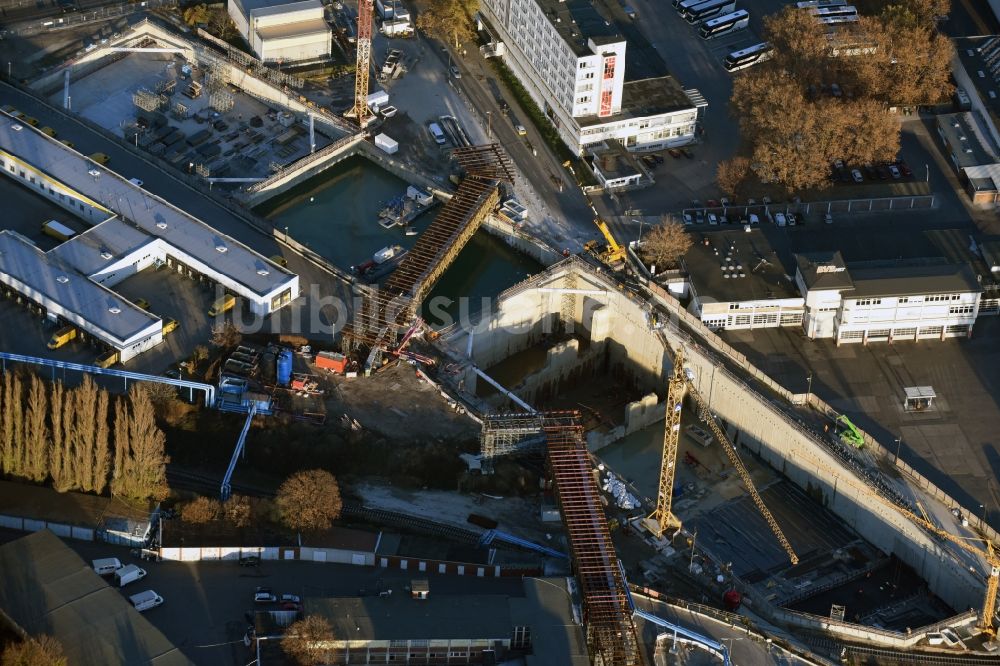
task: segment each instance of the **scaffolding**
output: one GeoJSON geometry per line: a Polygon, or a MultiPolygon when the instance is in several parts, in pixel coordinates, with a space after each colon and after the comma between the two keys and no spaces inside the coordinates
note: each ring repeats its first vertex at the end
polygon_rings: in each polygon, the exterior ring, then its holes
{"type": "Polygon", "coordinates": [[[481,434],[481,455],[484,460],[493,460],[497,458],[518,454],[532,453],[544,450],[545,442],[541,415],[515,413],[488,415],[484,417],[481,434]]]}
{"type": "Polygon", "coordinates": [[[220,113],[225,113],[232,110],[235,103],[233,95],[223,88],[215,88],[211,90],[209,97],[209,106],[220,113]]]}
{"type": "Polygon", "coordinates": [[[133,95],[133,101],[134,105],[143,110],[149,112],[157,111],[168,103],[167,97],[157,94],[144,88],[139,88],[133,95]]]}
{"type": "Polygon", "coordinates": [[[625,580],[614,549],[586,445],[579,412],[551,412],[541,415],[551,467],[573,558],[575,572],[583,599],[583,616],[589,653],[594,666],[641,666],[643,662],[641,647],[633,620],[625,580]]]}

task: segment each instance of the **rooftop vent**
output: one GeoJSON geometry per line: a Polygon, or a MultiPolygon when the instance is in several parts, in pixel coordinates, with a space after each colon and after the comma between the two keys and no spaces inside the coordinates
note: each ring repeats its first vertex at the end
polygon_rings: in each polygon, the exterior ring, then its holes
{"type": "Polygon", "coordinates": [[[113,256],[111,252],[104,250],[106,251],[102,251],[100,256],[105,260],[111,260],[113,256]]]}
{"type": "Polygon", "coordinates": [[[257,270],[257,274],[261,276],[265,276],[269,275],[269,271],[264,268],[262,268],[257,270]]]}
{"type": "Polygon", "coordinates": [[[223,245],[217,245],[215,248],[217,252],[222,253],[224,253],[228,251],[227,247],[223,245]]]}
{"type": "Polygon", "coordinates": [[[168,228],[168,227],[167,223],[163,222],[158,222],[156,225],[158,229],[164,230],[168,228]]]}
{"type": "Polygon", "coordinates": [[[65,284],[69,282],[69,278],[65,276],[59,276],[55,279],[61,284],[65,284]]]}
{"type": "Polygon", "coordinates": [[[971,154],[974,152],[972,148],[966,148],[965,151],[967,154],[971,154]]]}
{"type": "Polygon", "coordinates": [[[952,123],[953,127],[958,128],[961,126],[959,120],[958,122],[957,120],[952,123]]]}
{"type": "Polygon", "coordinates": [[[121,313],[121,309],[115,306],[113,306],[108,308],[108,312],[116,315],[121,313]]]}
{"type": "Polygon", "coordinates": [[[961,140],[959,141],[967,141],[967,137],[964,135],[960,135],[959,139],[961,140]]]}

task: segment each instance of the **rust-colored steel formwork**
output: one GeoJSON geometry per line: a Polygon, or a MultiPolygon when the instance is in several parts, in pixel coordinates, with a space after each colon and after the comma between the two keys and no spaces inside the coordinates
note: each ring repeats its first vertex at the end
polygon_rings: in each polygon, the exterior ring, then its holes
{"type": "Polygon", "coordinates": [[[589,652],[593,663],[598,666],[642,666],[642,653],[627,596],[626,585],[611,539],[598,488],[587,449],[579,412],[546,412],[542,417],[550,464],[553,471],[564,524],[568,533],[576,575],[582,593],[584,621],[589,652]]]}
{"type": "Polygon", "coordinates": [[[422,300],[479,227],[484,219],[499,203],[499,183],[513,183],[513,170],[509,159],[497,143],[456,149],[453,154],[467,174],[450,200],[446,202],[428,228],[421,233],[413,247],[403,258],[382,289],[366,288],[362,294],[362,304],[359,312],[355,313],[354,322],[345,327],[343,335],[368,346],[385,346],[393,340],[400,330],[408,327],[422,300]]]}

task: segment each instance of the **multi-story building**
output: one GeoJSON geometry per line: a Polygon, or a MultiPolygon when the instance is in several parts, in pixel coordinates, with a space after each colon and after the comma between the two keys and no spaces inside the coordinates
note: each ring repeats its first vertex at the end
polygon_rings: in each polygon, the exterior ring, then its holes
{"type": "Polygon", "coordinates": [[[955,337],[971,337],[973,325],[978,314],[982,288],[973,269],[967,264],[928,263],[922,262],[891,265],[856,265],[848,270],[839,252],[797,255],[796,281],[805,299],[804,331],[811,338],[835,338],[838,343],[940,339],[955,337]]]}
{"type": "Polygon", "coordinates": [[[266,62],[287,62],[328,60],[330,56],[332,43],[332,32],[324,17],[324,7],[320,0],[234,0],[228,3],[228,12],[241,36],[246,40],[257,57],[266,62]]]}
{"type": "Polygon", "coordinates": [[[563,141],[578,155],[587,146],[615,138],[631,151],[653,150],[689,143],[694,139],[698,106],[671,75],[626,82],[626,41],[588,0],[484,0],[480,6],[481,15],[504,47],[495,49],[557,129],[563,141]]]}

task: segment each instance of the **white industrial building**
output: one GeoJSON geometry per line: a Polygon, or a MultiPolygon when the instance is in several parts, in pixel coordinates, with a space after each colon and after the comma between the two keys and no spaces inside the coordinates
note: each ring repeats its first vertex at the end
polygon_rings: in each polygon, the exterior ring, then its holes
{"type": "Polygon", "coordinates": [[[646,151],[687,144],[694,140],[698,106],[704,102],[693,90],[690,97],[671,75],[625,82],[626,42],[600,15],[588,0],[482,0],[480,14],[503,45],[494,47],[538,105],[552,121],[564,142],[578,155],[587,147],[611,139],[619,140],[629,151],[646,151]]]}
{"type": "Polygon", "coordinates": [[[320,0],[231,0],[228,4],[228,12],[241,36],[246,40],[259,59],[265,62],[303,62],[327,60],[331,56],[332,32],[324,17],[324,8],[320,0]]]}
{"type": "Polygon", "coordinates": [[[847,267],[839,252],[797,254],[796,282],[805,300],[804,332],[811,338],[835,338],[837,343],[939,339],[954,337],[971,337],[973,324],[978,315],[982,288],[972,268],[967,264],[922,263],[847,267]]]}
{"type": "Polygon", "coordinates": [[[122,362],[162,341],[162,321],[109,291],[111,286],[148,267],[163,264],[176,271],[213,281],[230,293],[242,297],[253,313],[262,316],[275,312],[298,296],[298,276],[87,158],[63,144],[5,115],[0,122],[0,167],[4,174],[95,226],[45,253],[14,231],[0,233],[0,282],[40,306],[50,319],[63,320],[119,351],[122,362]]]}

